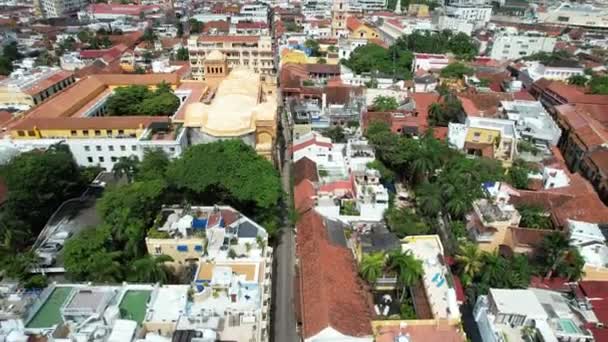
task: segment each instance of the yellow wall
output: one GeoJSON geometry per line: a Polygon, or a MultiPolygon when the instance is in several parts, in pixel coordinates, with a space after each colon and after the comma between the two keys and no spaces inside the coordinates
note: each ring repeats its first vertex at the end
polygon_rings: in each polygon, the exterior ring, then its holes
{"type": "Polygon", "coordinates": [[[25,93],[18,91],[12,91],[6,87],[2,87],[0,90],[0,104],[17,104],[21,105],[34,106],[33,97],[25,93]]]}
{"type": "Polygon", "coordinates": [[[305,64],[309,63],[308,58],[303,51],[292,50],[281,55],[281,65],[288,63],[301,64],[305,64]]]}
{"type": "Polygon", "coordinates": [[[167,239],[156,239],[146,238],[146,247],[149,254],[153,255],[157,255],[156,246],[160,246],[160,253],[172,257],[175,263],[185,263],[187,259],[197,259],[202,255],[202,251],[196,251],[194,246],[204,246],[204,238],[175,239],[171,238],[167,239]],[[177,251],[177,245],[184,245],[188,246],[188,252],[177,251]]]}
{"type": "MultiPolygon", "coordinates": [[[[74,130],[76,134],[72,135],[72,130],[59,129],[57,130],[34,130],[35,135],[33,136],[26,131],[15,130],[11,130],[10,134],[12,138],[19,139],[46,138],[59,137],[75,139],[80,138],[106,138],[112,136],[119,136],[119,130],[115,129],[111,130],[99,129],[99,135],[94,134],[98,129],[89,129],[88,132],[88,136],[84,134],[84,130],[82,129],[74,130]],[[23,132],[23,136],[19,136],[19,132],[23,132]],[[110,130],[112,134],[108,134],[110,130]]],[[[139,138],[144,131],[143,127],[142,129],[127,129],[121,130],[120,135],[130,135],[134,134],[139,138]]]]}
{"type": "Polygon", "coordinates": [[[481,143],[489,143],[494,144],[496,137],[500,137],[500,132],[496,130],[480,128],[468,128],[465,140],[466,142],[481,143]],[[479,133],[479,138],[475,138],[475,133],[479,133]]]}
{"type": "Polygon", "coordinates": [[[583,269],[585,273],[583,277],[582,276],[582,280],[587,281],[608,281],[608,268],[603,268],[591,267],[586,265],[583,269]]]}
{"type": "Polygon", "coordinates": [[[358,28],[350,33],[350,38],[363,39],[371,39],[378,38],[379,36],[377,32],[372,28],[366,25],[360,25],[358,28]]]}

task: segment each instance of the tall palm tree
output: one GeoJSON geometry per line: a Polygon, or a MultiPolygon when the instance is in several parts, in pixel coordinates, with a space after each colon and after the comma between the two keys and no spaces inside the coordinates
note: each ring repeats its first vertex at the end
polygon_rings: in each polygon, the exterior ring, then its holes
{"type": "Polygon", "coordinates": [[[438,184],[434,183],[425,182],[417,188],[416,195],[416,202],[419,209],[425,215],[429,217],[435,217],[441,210],[443,204],[442,201],[442,192],[440,187],[438,184]]]}
{"type": "Polygon", "coordinates": [[[507,266],[505,263],[505,259],[496,252],[492,253],[483,253],[482,256],[483,268],[482,266],[483,271],[481,275],[482,282],[490,285],[490,287],[504,287],[506,276],[507,266]]]}
{"type": "Polygon", "coordinates": [[[541,254],[547,269],[545,278],[547,279],[551,278],[558,269],[566,260],[570,252],[569,243],[568,238],[564,234],[556,232],[556,233],[546,236],[541,243],[541,254]]]}
{"type": "Polygon", "coordinates": [[[454,217],[460,218],[464,216],[470,208],[468,200],[466,197],[466,193],[462,192],[456,194],[448,199],[445,205],[449,213],[454,217]]]}
{"type": "Polygon", "coordinates": [[[118,261],[122,254],[121,252],[98,252],[90,256],[90,262],[88,273],[91,278],[87,280],[95,282],[104,283],[108,282],[112,283],[120,281],[122,278],[123,269],[121,263],[118,261]]]}
{"type": "Polygon", "coordinates": [[[372,286],[376,281],[382,274],[386,263],[386,256],[381,252],[377,252],[379,253],[364,254],[362,258],[361,262],[359,266],[359,270],[361,277],[365,279],[372,286]]]}
{"type": "Polygon", "coordinates": [[[468,242],[460,245],[456,256],[456,260],[459,266],[461,273],[461,279],[465,287],[471,284],[474,279],[479,273],[483,265],[483,253],[472,243],[468,242]]]}
{"type": "Polygon", "coordinates": [[[422,261],[419,260],[409,251],[404,252],[396,251],[389,254],[388,263],[389,268],[398,273],[398,282],[402,290],[400,298],[400,301],[403,301],[407,288],[411,286],[424,275],[424,269],[423,271],[422,261]]]}
{"type": "Polygon", "coordinates": [[[147,255],[132,262],[131,267],[131,281],[150,283],[166,283],[169,279],[171,272],[170,268],[164,263],[172,261],[174,260],[170,256],[166,255],[155,256],[147,255]]]}
{"type": "Polygon", "coordinates": [[[431,122],[435,125],[437,125],[441,123],[443,123],[443,113],[444,109],[442,104],[438,102],[433,102],[428,108],[429,118],[431,122]]]}
{"type": "Polygon", "coordinates": [[[136,156],[130,156],[128,157],[121,157],[118,162],[115,163],[113,167],[113,174],[115,178],[119,178],[125,175],[130,183],[133,179],[135,174],[136,174],[139,162],[136,156]]]}

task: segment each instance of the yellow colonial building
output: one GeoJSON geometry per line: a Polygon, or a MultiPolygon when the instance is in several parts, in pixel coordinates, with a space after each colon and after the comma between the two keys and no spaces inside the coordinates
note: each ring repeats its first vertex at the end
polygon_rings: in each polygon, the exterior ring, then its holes
{"type": "Polygon", "coordinates": [[[235,67],[229,74],[225,56],[220,51],[214,51],[207,56],[206,64],[212,66],[205,70],[207,81],[211,81],[217,76],[219,83],[213,92],[208,101],[187,104],[184,121],[184,126],[189,129],[189,139],[192,144],[205,143],[224,139],[239,138],[249,145],[254,147],[259,154],[270,160],[272,159],[276,135],[277,108],[276,87],[273,77],[261,75],[247,68],[235,67]]]}
{"type": "Polygon", "coordinates": [[[369,24],[362,22],[357,18],[353,16],[347,18],[347,27],[349,31],[349,38],[358,39],[368,39],[366,40],[374,39],[379,39],[379,34],[377,30],[369,24]]]}
{"type": "Polygon", "coordinates": [[[34,148],[44,148],[60,142],[67,144],[79,166],[97,166],[109,171],[122,157],[136,157],[141,159],[147,149],[162,149],[170,157],[178,157],[189,145],[236,138],[242,140],[267,159],[272,160],[276,135],[277,102],[276,104],[276,79],[268,75],[263,76],[249,69],[236,68],[230,74],[225,55],[216,50],[209,55],[203,66],[207,71],[205,81],[183,80],[183,70],[168,74],[146,74],[142,75],[108,74],[89,76],[62,90],[34,108],[23,113],[7,125],[1,145],[20,150],[30,150],[34,148]],[[168,84],[180,101],[180,105],[172,116],[110,116],[105,103],[117,87],[140,85],[154,89],[160,83],[168,84]]]}

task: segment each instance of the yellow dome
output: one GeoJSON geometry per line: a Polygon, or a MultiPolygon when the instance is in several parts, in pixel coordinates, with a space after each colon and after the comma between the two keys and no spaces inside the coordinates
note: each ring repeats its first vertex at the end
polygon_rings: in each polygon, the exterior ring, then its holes
{"type": "Polygon", "coordinates": [[[206,118],[206,114],[207,112],[205,104],[199,102],[195,102],[187,105],[185,111],[184,125],[187,127],[200,127],[203,122],[206,118]]]}
{"type": "Polygon", "coordinates": [[[209,53],[209,54],[206,58],[206,60],[218,60],[220,61],[225,59],[225,57],[223,53],[218,50],[213,50],[213,51],[209,53]]]}

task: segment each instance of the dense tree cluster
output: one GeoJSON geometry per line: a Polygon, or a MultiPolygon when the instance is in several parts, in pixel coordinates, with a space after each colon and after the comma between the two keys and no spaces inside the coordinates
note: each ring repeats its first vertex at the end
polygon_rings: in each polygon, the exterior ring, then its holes
{"type": "Polygon", "coordinates": [[[391,96],[383,96],[379,95],[381,96],[376,96],[373,100],[372,109],[375,111],[380,112],[384,112],[397,109],[399,105],[395,97],[391,96]]]}
{"type": "Polygon", "coordinates": [[[390,317],[396,319],[415,319],[416,315],[409,296],[408,288],[412,286],[421,279],[424,273],[422,263],[410,252],[393,251],[387,254],[381,252],[369,254],[364,254],[359,265],[359,274],[373,287],[376,281],[381,277],[385,275],[390,276],[395,276],[397,279],[397,290],[400,306],[401,304],[399,317],[390,317]]]}
{"type": "Polygon", "coordinates": [[[415,32],[409,35],[405,35],[399,38],[388,50],[372,43],[356,48],[353,52],[348,60],[342,60],[342,63],[353,70],[357,73],[370,72],[378,72],[388,75],[393,75],[397,79],[407,79],[411,78],[411,66],[413,58],[413,53],[444,53],[451,52],[461,59],[471,59],[478,53],[478,47],[470,37],[465,34],[461,33],[454,35],[448,31],[443,31],[438,33],[426,33],[415,32]]]}
{"type": "Polygon", "coordinates": [[[98,203],[97,209],[103,221],[102,225],[91,231],[79,235],[69,241],[64,250],[65,266],[70,276],[77,280],[111,281],[164,282],[171,279],[172,274],[164,262],[171,260],[164,256],[155,257],[145,254],[144,238],[151,228],[163,203],[177,203],[228,204],[261,223],[271,235],[275,234],[278,225],[276,211],[277,204],[282,195],[278,173],[270,163],[261,157],[250,147],[237,139],[193,146],[180,158],[171,162],[162,151],[148,151],[142,161],[133,165],[128,161],[118,168],[125,170],[120,175],[132,174],[133,183],[107,190],[98,203]]]}
{"type": "Polygon", "coordinates": [[[457,96],[448,93],[440,99],[440,101],[432,103],[428,108],[429,116],[429,123],[433,126],[440,126],[447,127],[451,123],[455,123],[459,122],[463,110],[461,101],[459,100],[457,96]]]}
{"type": "Polygon", "coordinates": [[[178,98],[171,90],[170,86],[165,83],[160,83],[154,91],[145,86],[135,85],[124,87],[118,87],[106,102],[109,114],[114,116],[137,115],[173,115],[178,108],[180,103],[178,98]]]}
{"type": "Polygon", "coordinates": [[[2,54],[0,54],[0,75],[5,75],[5,76],[9,75],[13,70],[13,62],[21,58],[22,57],[17,48],[17,45],[14,41],[13,43],[5,45],[3,49],[2,54]]]}
{"type": "Polygon", "coordinates": [[[0,177],[5,183],[8,190],[6,203],[0,208],[0,270],[4,270],[6,275],[26,283],[30,281],[29,268],[36,263],[36,255],[27,249],[53,213],[63,201],[80,195],[86,183],[91,181],[90,173],[77,167],[66,145],[55,145],[44,151],[37,150],[20,154],[0,168],[0,177]]]}
{"type": "Polygon", "coordinates": [[[392,133],[385,123],[373,122],[368,128],[366,135],[376,150],[377,157],[381,163],[394,172],[397,179],[407,182],[415,191],[418,210],[421,214],[429,219],[434,220],[437,214],[444,209],[455,218],[461,218],[470,210],[473,201],[483,197],[484,193],[480,185],[484,182],[500,180],[504,178],[504,170],[498,161],[482,158],[471,159],[459,152],[451,149],[444,143],[434,138],[431,131],[417,139],[392,133]]]}
{"type": "MultiPolygon", "coordinates": [[[[166,262],[171,259],[163,255],[155,257],[146,254],[144,238],[153,225],[163,203],[194,203],[206,205],[221,204],[231,205],[264,226],[271,235],[275,235],[278,224],[277,204],[282,195],[280,179],[272,164],[261,157],[254,150],[239,140],[232,140],[194,146],[185,153],[182,158],[171,161],[162,150],[148,150],[141,162],[134,158],[122,158],[115,166],[115,176],[129,178],[129,183],[108,188],[96,204],[102,223],[96,227],[88,229],[68,240],[62,252],[67,276],[75,281],[116,282],[126,280],[136,282],[158,282],[175,281],[166,262]]],[[[19,279],[25,284],[37,287],[45,280],[29,277],[29,269],[36,264],[36,255],[29,250],[31,243],[50,216],[63,201],[80,195],[95,173],[78,169],[67,147],[60,144],[47,150],[24,153],[16,157],[0,170],[9,190],[8,199],[0,212],[0,268],[7,276],[19,279]]]]}
{"type": "Polygon", "coordinates": [[[460,62],[456,62],[448,65],[440,71],[440,76],[444,78],[459,79],[463,79],[465,75],[469,76],[473,75],[474,71],[473,69],[460,62]]]}
{"type": "Polygon", "coordinates": [[[460,246],[455,258],[457,263],[456,268],[464,287],[466,288],[469,300],[474,301],[478,295],[486,294],[490,288],[527,288],[534,271],[529,259],[524,255],[517,254],[510,257],[501,256],[497,252],[491,253],[481,251],[475,244],[466,242],[460,246]]]}

